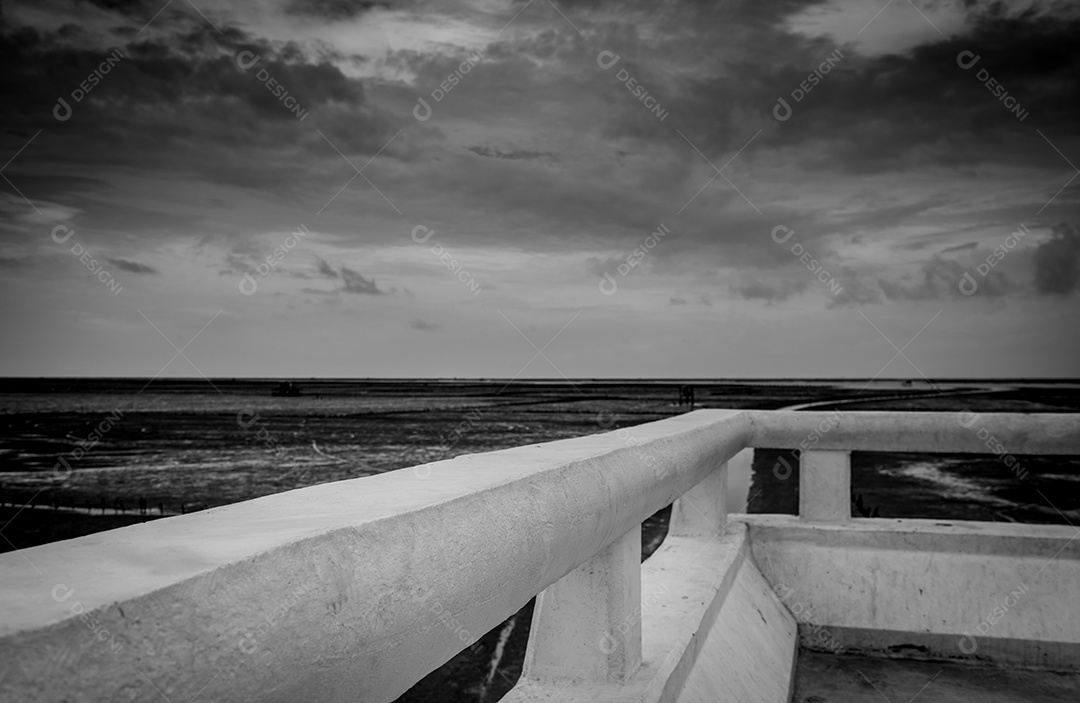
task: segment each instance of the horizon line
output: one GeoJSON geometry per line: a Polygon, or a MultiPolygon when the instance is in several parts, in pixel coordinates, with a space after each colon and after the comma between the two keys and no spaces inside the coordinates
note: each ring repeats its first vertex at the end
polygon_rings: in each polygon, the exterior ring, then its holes
{"type": "Polygon", "coordinates": [[[779,376],[766,377],[760,376],[684,376],[592,377],[536,378],[461,376],[247,376],[163,376],[59,375],[14,375],[0,377],[0,381],[15,380],[110,380],[153,381],[204,381],[211,380],[232,381],[287,380],[332,381],[471,381],[521,383],[556,383],[629,381],[636,382],[663,382],[686,381],[712,382],[719,381],[804,381],[877,382],[908,381],[926,383],[933,381],[974,382],[1027,381],[1080,382],[1080,377],[1058,376],[976,376],[899,377],[779,376]]]}

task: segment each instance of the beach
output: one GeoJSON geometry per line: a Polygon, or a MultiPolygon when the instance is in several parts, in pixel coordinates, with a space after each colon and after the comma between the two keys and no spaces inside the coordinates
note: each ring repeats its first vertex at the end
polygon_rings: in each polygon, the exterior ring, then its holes
{"type": "MultiPolygon", "coordinates": [[[[277,395],[282,380],[158,380],[149,386],[137,379],[5,380],[0,398],[0,503],[56,512],[57,521],[87,521],[103,515],[175,515],[323,482],[350,479],[468,454],[619,429],[689,411],[690,405],[678,402],[680,386],[695,388],[695,407],[770,409],[816,403],[816,410],[919,410],[989,412],[1064,412],[1080,408],[1077,384],[1020,382],[935,382],[936,387],[887,380],[878,382],[592,381],[565,382],[292,380],[299,395],[277,395]],[[867,402],[871,396],[894,399],[867,402]]],[[[1061,496],[1065,515],[1080,508],[1075,499],[1077,465],[1068,459],[1024,459],[1019,468],[1002,465],[988,446],[987,457],[924,457],[856,452],[853,456],[853,486],[883,511],[882,516],[1061,521],[1060,515],[1024,509],[1031,501],[1034,476],[1045,493],[1061,496]]],[[[749,510],[791,512],[794,480],[770,478],[779,455],[758,452],[749,510]]],[[[4,531],[8,538],[25,547],[17,520],[4,531]]]]}

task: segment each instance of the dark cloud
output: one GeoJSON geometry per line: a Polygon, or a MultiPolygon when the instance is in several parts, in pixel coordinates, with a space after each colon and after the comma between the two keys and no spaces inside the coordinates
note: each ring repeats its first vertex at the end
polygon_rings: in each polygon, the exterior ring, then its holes
{"type": "Polygon", "coordinates": [[[317,262],[316,270],[322,277],[334,279],[339,278],[339,273],[335,270],[323,259],[319,258],[317,262]]]}
{"type": "Polygon", "coordinates": [[[158,269],[138,262],[122,259],[109,258],[108,261],[121,270],[132,273],[139,274],[157,274],[161,272],[158,269]]]}
{"type": "MultiPolygon", "coordinates": [[[[918,274],[896,281],[879,278],[878,284],[887,299],[895,301],[912,300],[937,300],[964,296],[959,285],[965,274],[972,275],[971,270],[959,262],[934,255],[930,260],[923,263],[918,274]]],[[[976,295],[995,297],[1003,296],[1011,289],[1010,282],[1003,272],[990,270],[985,276],[978,276],[976,295]]]]}
{"type": "Polygon", "coordinates": [[[435,331],[441,328],[441,324],[430,322],[420,319],[415,319],[410,322],[410,328],[422,331],[435,331]]]}
{"type": "Polygon", "coordinates": [[[333,21],[353,18],[377,8],[388,9],[392,6],[389,2],[358,0],[290,0],[285,7],[286,12],[291,14],[311,16],[333,21]]]}
{"type": "Polygon", "coordinates": [[[808,281],[790,281],[778,282],[756,281],[739,285],[733,287],[733,292],[740,297],[746,299],[761,299],[771,303],[784,301],[805,290],[809,285],[808,281]]]}
{"type": "Polygon", "coordinates": [[[481,156],[495,158],[515,160],[518,159],[534,159],[553,156],[550,152],[522,150],[504,151],[498,149],[479,146],[467,147],[467,150],[481,156]]]}
{"type": "MultiPolygon", "coordinates": [[[[209,34],[199,27],[189,32],[157,40],[134,43],[125,47],[126,60],[115,67],[116,76],[101,86],[111,88],[106,97],[126,102],[181,106],[193,100],[211,101],[211,105],[234,118],[248,116],[235,114],[238,107],[263,120],[297,121],[301,110],[313,111],[328,102],[358,108],[365,102],[362,84],[346,77],[328,61],[311,58],[295,43],[275,43],[253,38],[237,30],[233,38],[209,34]],[[300,107],[292,111],[284,102],[287,93],[300,107]]],[[[96,57],[82,59],[91,67],[96,57]]]]}
{"type": "Polygon", "coordinates": [[[1034,284],[1036,292],[1042,295],[1056,295],[1067,296],[1077,289],[1080,278],[1080,233],[1075,226],[1063,223],[1053,226],[1053,232],[1050,239],[1040,244],[1034,252],[1033,259],[1035,267],[1034,284]]]}
{"type": "Polygon", "coordinates": [[[249,273],[254,267],[246,256],[236,252],[225,254],[224,261],[225,268],[218,271],[219,275],[241,276],[245,273],[249,273]]]}
{"type": "Polygon", "coordinates": [[[597,257],[589,257],[586,261],[586,270],[589,274],[602,277],[606,273],[611,274],[615,274],[619,265],[626,263],[626,257],[612,257],[605,259],[601,259],[597,257]]]}
{"type": "Polygon", "coordinates": [[[684,306],[688,304],[686,299],[678,296],[674,296],[669,299],[668,304],[673,306],[677,305],[684,306]]]}
{"type": "MultiPolygon", "coordinates": [[[[1080,87],[1072,38],[1077,22],[984,12],[963,36],[928,43],[902,56],[865,57],[850,50],[784,123],[776,122],[771,108],[837,47],[826,39],[810,39],[786,32],[783,17],[815,3],[730,1],[726,3],[567,3],[565,11],[597,37],[587,45],[564,26],[504,37],[489,47],[429,123],[417,123],[409,113],[418,95],[426,95],[461,65],[462,55],[398,52],[385,60],[418,72],[415,86],[379,79],[372,90],[338,70],[328,48],[267,40],[223,23],[221,36],[189,8],[167,10],[143,36],[120,38],[125,57],[64,124],[52,124],[51,108],[109,54],[107,48],[90,51],[59,31],[17,30],[1,32],[0,53],[8,67],[0,78],[5,100],[0,116],[27,135],[45,117],[53,128],[13,168],[31,159],[121,166],[140,172],[177,173],[268,194],[311,192],[317,209],[355,174],[336,149],[360,167],[403,125],[405,130],[367,174],[404,210],[403,198],[434,193],[484,221],[515,221],[523,232],[546,231],[523,246],[631,250],[654,228],[658,213],[672,213],[712,175],[703,159],[674,130],[687,134],[719,167],[757,131],[763,132],[725,173],[756,202],[755,175],[770,172],[757,155],[780,149],[793,179],[805,172],[903,172],[931,161],[957,166],[987,160],[1011,164],[1058,157],[1047,147],[1032,148],[1031,120],[1021,126],[977,79],[956,65],[956,53],[969,47],[1049,131],[1072,135],[1078,110],[1060,97],[1080,87]],[[469,139],[503,146],[467,146],[438,130],[456,120],[500,126],[543,114],[536,141],[471,131],[469,139]],[[631,95],[615,74],[622,68],[635,77],[672,115],[662,123],[631,95]],[[302,125],[266,87],[263,71],[313,115],[302,125]],[[595,64],[599,47],[620,52],[619,68],[605,72],[595,64]],[[424,170],[407,174],[384,163],[424,160],[424,170]],[[259,61],[246,71],[236,61],[240,51],[250,51],[259,61]],[[575,164],[610,146],[611,160],[575,164]],[[558,139],[571,132],[589,141],[578,155],[574,141],[558,139]],[[627,15],[608,19],[616,6],[627,15]]],[[[724,264],[775,269],[790,264],[789,251],[774,244],[754,211],[719,177],[681,214],[677,231],[651,254],[646,267],[675,272],[724,264]]],[[[911,222],[956,202],[947,194],[849,210],[800,208],[795,220],[774,200],[768,218],[789,223],[809,246],[823,236],[865,233],[911,222]]],[[[910,279],[843,288],[848,301],[918,300],[946,294],[939,263],[910,279]]],[[[291,2],[289,12],[328,19],[353,18],[380,6],[379,2],[291,2]]],[[[739,296],[776,302],[795,294],[790,287],[749,284],[734,290],[739,296]]],[[[161,7],[102,0],[99,5],[148,19],[161,7]]],[[[506,241],[506,232],[461,224],[461,239],[506,241]]],[[[155,226],[152,207],[125,218],[128,232],[155,226]]],[[[332,207],[347,213],[366,186],[360,179],[332,207]]],[[[614,273],[622,258],[588,262],[591,274],[614,273]]],[[[33,199],[54,192],[44,177],[25,191],[33,199]]],[[[156,218],[159,231],[192,229],[191,223],[156,218]]],[[[107,230],[113,224],[85,211],[79,222],[107,230]]],[[[357,274],[356,292],[382,293],[374,283],[357,274]]],[[[956,238],[890,245],[916,250],[956,238]]],[[[343,277],[321,260],[315,268],[326,279],[343,277]]],[[[88,211],[91,204],[71,197],[61,201],[88,211]]]]}
{"type": "MultiPolygon", "coordinates": [[[[347,77],[327,59],[290,42],[270,42],[227,27],[221,35],[209,30],[195,12],[159,21],[169,32],[129,38],[119,45],[90,48],[67,45],[58,34],[26,27],[0,33],[0,57],[6,68],[0,75],[0,117],[8,134],[35,133],[43,123],[50,125],[50,137],[34,145],[35,157],[93,164],[97,167],[120,166],[145,172],[194,173],[211,182],[289,192],[298,188],[296,176],[317,161],[333,159],[349,169],[332,147],[313,130],[310,115],[319,114],[321,131],[355,161],[375,153],[393,135],[388,118],[369,104],[361,81],[347,77]],[[76,101],[71,94],[95,71],[100,75],[89,99],[76,101]],[[63,121],[54,118],[61,97],[70,105],[70,116],[63,121]],[[113,61],[106,74],[102,68],[112,55],[113,61]]],[[[318,182],[339,183],[339,175],[320,167],[309,176],[318,182]]],[[[56,192],[53,186],[26,195],[43,199],[56,192]]]]}
{"type": "Polygon", "coordinates": [[[869,281],[851,268],[845,266],[837,277],[841,284],[841,289],[830,301],[827,307],[832,308],[846,306],[857,306],[882,303],[882,292],[876,282],[869,281]]]}
{"type": "Polygon", "coordinates": [[[176,231],[191,230],[203,224],[203,218],[196,214],[175,212],[145,208],[113,202],[103,202],[93,197],[87,197],[85,186],[75,190],[75,186],[66,184],[62,180],[46,179],[28,179],[23,181],[30,187],[45,187],[52,185],[67,191],[64,200],[65,204],[81,211],[80,224],[84,227],[105,231],[121,233],[135,233],[142,237],[154,234],[168,235],[176,231]]]}
{"type": "Polygon", "coordinates": [[[976,248],[978,246],[978,242],[969,242],[964,244],[948,247],[941,250],[941,253],[949,253],[953,252],[964,251],[976,248]]]}
{"type": "MultiPolygon", "coordinates": [[[[766,147],[803,147],[796,157],[804,169],[854,174],[887,172],[906,167],[932,165],[960,166],[986,163],[1047,165],[1058,157],[1051,151],[1031,148],[1031,118],[1022,122],[986,86],[980,72],[995,79],[1047,133],[1071,133],[1080,116],[1080,101],[1062,98],[1080,93],[1080,58],[1074,38],[1080,33],[1080,17],[1031,13],[1015,16],[973,12],[967,32],[919,46],[904,55],[862,56],[853,49],[785,33],[778,27],[754,35],[755,46],[707,73],[694,72],[662,94],[663,76],[650,74],[643,56],[640,65],[626,68],[639,79],[680,122],[682,131],[711,159],[726,159],[758,129],[764,130],[739,161],[752,160],[755,152],[766,147]],[[838,47],[843,55],[799,103],[790,94],[838,47]],[[962,50],[979,55],[978,65],[964,71],[956,61],[962,50]],[[784,97],[793,109],[790,118],[779,123],[772,111],[784,97]]],[[[632,119],[641,125],[641,116],[622,110],[610,124],[615,134],[635,136],[637,129],[614,120],[632,119]]],[[[656,133],[643,130],[640,139],[656,133]]]]}
{"type": "MultiPolygon", "coordinates": [[[[145,0],[87,0],[92,4],[101,8],[126,15],[141,16],[144,10],[148,9],[152,3],[145,0]]],[[[146,18],[148,19],[153,15],[152,14],[146,18]]],[[[160,6],[156,9],[161,9],[160,6]]]]}
{"type": "Polygon", "coordinates": [[[378,295],[384,292],[378,288],[374,279],[367,279],[359,273],[348,268],[349,267],[342,266],[340,274],[344,284],[343,290],[348,293],[370,295],[378,295]]]}

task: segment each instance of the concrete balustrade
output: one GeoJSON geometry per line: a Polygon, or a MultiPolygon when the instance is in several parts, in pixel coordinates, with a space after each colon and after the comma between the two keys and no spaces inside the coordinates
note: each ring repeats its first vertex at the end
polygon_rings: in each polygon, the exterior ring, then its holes
{"type": "MultiPolygon", "coordinates": [[[[1040,642],[1060,653],[1080,641],[1080,621],[1053,617],[1077,577],[1078,549],[1069,527],[995,526],[850,519],[850,450],[1080,454],[1077,416],[926,413],[806,413],[704,410],[620,431],[443,461],[362,479],[325,484],[205,511],[0,555],[0,582],[6,603],[0,621],[0,699],[26,701],[150,700],[159,693],[172,700],[259,701],[390,701],[539,594],[523,677],[507,701],[694,700],[721,695],[764,703],[788,700],[796,647],[796,619],[774,591],[780,581],[800,590],[822,621],[849,632],[849,643],[884,631],[874,647],[909,635],[908,627],[950,638],[978,625],[981,605],[953,606],[936,626],[934,601],[911,601],[915,589],[936,589],[937,597],[994,596],[989,581],[1016,572],[1051,584],[1030,602],[1040,617],[996,631],[1020,650],[1040,642]],[[727,515],[726,462],[746,447],[803,448],[801,517],[727,515]],[[640,565],[640,522],[674,500],[669,538],[647,563],[640,565]],[[848,608],[837,583],[848,584],[855,606],[848,608]],[[1058,548],[1049,566],[1035,563],[1058,548]]],[[[993,631],[979,639],[992,652],[993,631]]]]}
{"type": "Polygon", "coordinates": [[[203,688],[216,701],[390,701],[547,588],[638,527],[643,520],[701,482],[749,442],[750,424],[744,413],[710,409],[626,430],[470,456],[365,478],[310,487],[219,508],[0,555],[5,608],[0,619],[0,659],[9,667],[0,684],[0,699],[26,701],[147,700],[157,688],[172,700],[188,700],[203,688]]]}
{"type": "Polygon", "coordinates": [[[855,450],[890,452],[957,453],[997,454],[1006,460],[1006,469],[1017,467],[1015,455],[1080,454],[1080,418],[1070,414],[1029,414],[1001,413],[981,415],[968,412],[940,413],[747,411],[754,429],[752,447],[776,449],[800,449],[800,516],[805,520],[825,522],[845,521],[851,518],[850,505],[851,482],[850,451],[855,450]]]}
{"type": "Polygon", "coordinates": [[[728,463],[724,462],[704,479],[673,503],[668,535],[679,536],[703,536],[710,537],[722,532],[729,522],[727,504],[728,463]]]}
{"type": "Polygon", "coordinates": [[[1050,455],[1077,454],[1080,443],[1080,415],[1059,413],[1009,413],[977,414],[965,412],[837,412],[745,411],[753,427],[751,446],[758,448],[931,453],[972,453],[1014,455],[1050,455]]]}
{"type": "Polygon", "coordinates": [[[641,620],[636,616],[641,604],[641,533],[638,525],[566,576],[540,593],[536,602],[524,670],[526,676],[540,683],[560,685],[565,684],[621,683],[630,679],[641,664],[641,620]]]}
{"type": "Polygon", "coordinates": [[[802,453],[800,459],[800,517],[806,520],[846,522],[851,516],[851,461],[850,452],[811,450],[802,453]]]}
{"type": "Polygon", "coordinates": [[[754,559],[770,582],[783,591],[787,607],[800,606],[804,645],[820,650],[843,650],[878,655],[971,660],[1064,670],[1080,670],[1080,613],[1075,606],[1080,574],[1080,530],[1070,525],[1031,525],[931,520],[854,519],[845,524],[813,524],[788,515],[740,515],[736,520],[749,527],[754,559]]]}

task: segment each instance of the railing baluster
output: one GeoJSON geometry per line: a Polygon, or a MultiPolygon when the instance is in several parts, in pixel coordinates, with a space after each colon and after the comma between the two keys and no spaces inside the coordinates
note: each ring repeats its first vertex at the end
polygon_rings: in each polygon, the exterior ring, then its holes
{"type": "Polygon", "coordinates": [[[699,483],[674,502],[670,521],[669,534],[675,536],[713,536],[723,531],[727,524],[726,498],[728,473],[728,465],[726,461],[699,483]]]}
{"type": "Polygon", "coordinates": [[[537,596],[522,676],[545,683],[576,682],[619,682],[627,680],[641,663],[641,570],[641,530],[640,524],[537,596]]]}
{"type": "Polygon", "coordinates": [[[802,452],[800,464],[800,517],[805,520],[825,522],[842,522],[851,519],[851,476],[849,451],[837,451],[811,450],[802,452]]]}

